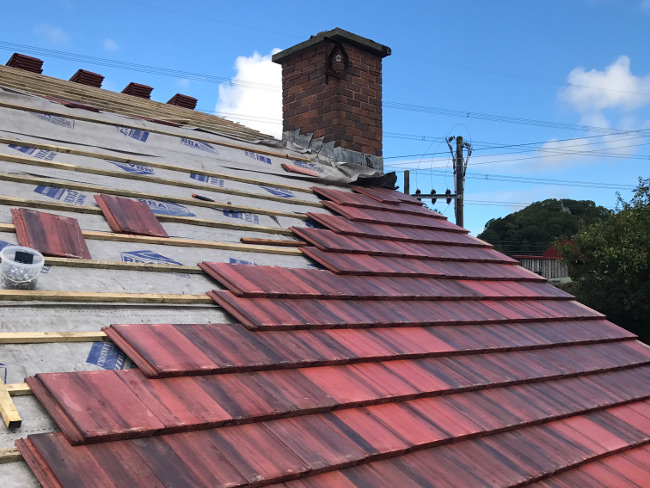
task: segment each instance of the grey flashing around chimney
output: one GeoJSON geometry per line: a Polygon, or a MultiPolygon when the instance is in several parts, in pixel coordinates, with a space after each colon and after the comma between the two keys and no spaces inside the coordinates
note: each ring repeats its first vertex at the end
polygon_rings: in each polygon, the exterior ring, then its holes
{"type": "Polygon", "coordinates": [[[321,138],[312,138],[310,145],[310,147],[314,152],[319,153],[321,152],[324,142],[324,137],[319,137],[321,138]]]}
{"type": "Polygon", "coordinates": [[[322,32],[301,43],[284,50],[272,56],[272,61],[280,64],[289,58],[327,39],[354,44],[383,58],[391,54],[390,48],[371,40],[357,35],[339,28],[336,28],[329,31],[322,32]]]}
{"type": "Polygon", "coordinates": [[[322,147],[321,154],[326,157],[332,159],[334,158],[334,149],[335,141],[329,141],[331,142],[324,143],[322,147]]]}
{"type": "Polygon", "coordinates": [[[299,146],[313,150],[311,147],[311,142],[313,137],[313,133],[300,134],[300,130],[294,131],[294,138],[293,142],[299,146]]]}
{"type": "Polygon", "coordinates": [[[334,147],[335,141],[324,143],[322,138],[313,139],[311,133],[301,134],[299,129],[297,130],[284,132],[282,136],[283,145],[285,146],[289,143],[298,146],[308,152],[312,152],[321,156],[339,163],[351,164],[363,167],[374,169],[383,173],[383,158],[373,155],[368,154],[339,147],[334,147]]]}

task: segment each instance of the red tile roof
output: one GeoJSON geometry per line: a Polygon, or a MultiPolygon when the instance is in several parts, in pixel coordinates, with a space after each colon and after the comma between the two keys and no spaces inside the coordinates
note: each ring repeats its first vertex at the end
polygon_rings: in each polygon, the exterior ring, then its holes
{"type": "Polygon", "coordinates": [[[295,233],[315,246],[302,251],[327,266],[329,271],[202,262],[201,268],[224,287],[207,293],[242,324],[125,324],[103,329],[141,369],[135,370],[38,374],[26,380],[61,429],[61,433],[36,434],[16,443],[43,486],[245,486],[324,487],[519,486],[536,482],[541,486],[571,486],[592,479],[610,486],[648,480],[647,446],[650,442],[650,349],[607,320],[435,214],[396,194],[364,188],[360,195],[319,189],[317,193],[339,201],[325,203],[344,217],[309,215],[330,229],[294,228],[295,233]]]}

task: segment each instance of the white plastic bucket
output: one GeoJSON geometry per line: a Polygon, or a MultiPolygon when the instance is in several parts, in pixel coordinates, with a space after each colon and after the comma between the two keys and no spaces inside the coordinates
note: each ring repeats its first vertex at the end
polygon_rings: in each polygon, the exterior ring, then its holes
{"type": "MultiPolygon", "coordinates": [[[[3,287],[10,289],[34,289],[37,283],[38,277],[44,264],[44,258],[41,253],[33,249],[27,247],[11,245],[4,248],[0,251],[0,257],[2,260],[0,267],[0,273],[3,287]],[[26,263],[17,258],[17,253],[24,253],[22,259],[31,254],[32,263],[26,263]]],[[[21,254],[19,254],[18,258],[21,258],[21,254]]]]}

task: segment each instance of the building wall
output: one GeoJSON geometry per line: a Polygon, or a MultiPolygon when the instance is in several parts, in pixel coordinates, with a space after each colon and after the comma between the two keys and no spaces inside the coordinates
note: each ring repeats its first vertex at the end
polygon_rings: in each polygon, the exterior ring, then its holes
{"type": "Polygon", "coordinates": [[[515,257],[520,262],[521,266],[548,279],[557,279],[569,277],[567,266],[557,259],[545,259],[537,257],[515,257]]]}

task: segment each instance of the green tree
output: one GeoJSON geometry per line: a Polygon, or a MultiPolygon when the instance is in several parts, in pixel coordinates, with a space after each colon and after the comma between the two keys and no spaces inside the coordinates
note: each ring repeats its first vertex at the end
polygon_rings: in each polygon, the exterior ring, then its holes
{"type": "Polygon", "coordinates": [[[494,245],[495,249],[509,255],[517,254],[540,255],[552,244],[558,239],[569,238],[578,231],[580,225],[588,225],[606,219],[612,212],[601,206],[597,206],[593,201],[579,201],[568,199],[549,199],[534,203],[521,210],[502,218],[493,219],[487,222],[484,230],[478,237],[494,245]]]}
{"type": "Polygon", "coordinates": [[[617,212],[606,220],[583,228],[573,236],[572,242],[557,245],[568,267],[573,282],[563,287],[575,296],[581,302],[605,314],[612,321],[637,334],[644,341],[650,343],[650,178],[645,179],[639,178],[639,183],[630,202],[626,202],[618,195],[617,212]]]}

